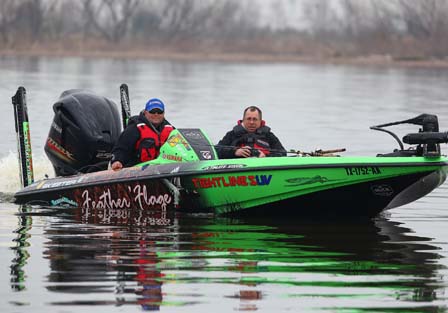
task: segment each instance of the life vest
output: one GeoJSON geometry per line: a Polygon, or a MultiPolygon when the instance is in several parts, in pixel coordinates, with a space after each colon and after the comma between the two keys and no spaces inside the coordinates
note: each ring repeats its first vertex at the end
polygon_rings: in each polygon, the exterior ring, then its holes
{"type": "Polygon", "coordinates": [[[233,129],[235,134],[238,138],[234,141],[233,145],[238,147],[249,146],[262,152],[267,156],[271,153],[267,135],[270,131],[269,127],[265,125],[265,121],[262,119],[261,125],[254,133],[250,133],[243,127],[241,119],[233,129]]]}
{"type": "Polygon", "coordinates": [[[172,125],[164,125],[160,133],[158,133],[146,124],[144,123],[140,123],[136,125],[140,133],[140,137],[136,144],[135,149],[136,149],[139,162],[143,162],[153,160],[158,157],[160,148],[167,140],[169,135],[174,128],[172,125]]]}

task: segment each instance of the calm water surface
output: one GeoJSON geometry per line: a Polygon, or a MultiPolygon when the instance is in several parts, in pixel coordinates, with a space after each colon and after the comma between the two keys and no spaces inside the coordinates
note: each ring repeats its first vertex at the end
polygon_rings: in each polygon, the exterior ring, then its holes
{"type": "MultiPolygon", "coordinates": [[[[307,151],[318,149],[348,148],[345,155],[371,155],[392,150],[396,145],[392,138],[368,129],[371,125],[409,118],[424,112],[438,114],[441,130],[448,131],[448,111],[447,100],[448,70],[285,64],[197,62],[173,62],[130,60],[22,58],[0,58],[0,94],[3,101],[4,118],[0,126],[0,265],[0,312],[135,312],[147,310],[170,312],[228,312],[232,311],[297,312],[442,312],[448,311],[448,237],[447,184],[415,203],[396,209],[371,221],[289,220],[283,216],[273,220],[224,219],[211,216],[139,215],[131,211],[122,216],[107,214],[95,216],[80,209],[61,210],[36,207],[19,207],[11,203],[13,194],[19,187],[16,147],[11,98],[19,85],[27,88],[36,177],[54,176],[42,148],[53,116],[51,106],[65,89],[84,88],[118,101],[118,86],[125,81],[130,87],[132,113],[137,113],[149,97],[161,97],[167,105],[167,117],[176,127],[202,127],[216,143],[240,118],[242,109],[249,105],[260,105],[267,121],[286,148],[307,151]]],[[[416,127],[401,127],[396,131],[415,131],[416,127]]]]}

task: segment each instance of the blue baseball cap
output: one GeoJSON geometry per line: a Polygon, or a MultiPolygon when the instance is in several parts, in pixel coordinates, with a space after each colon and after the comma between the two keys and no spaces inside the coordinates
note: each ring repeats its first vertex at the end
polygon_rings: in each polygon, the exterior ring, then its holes
{"type": "Polygon", "coordinates": [[[147,101],[145,108],[146,111],[150,111],[157,108],[158,109],[165,111],[164,107],[164,103],[159,99],[155,98],[153,98],[147,101]]]}

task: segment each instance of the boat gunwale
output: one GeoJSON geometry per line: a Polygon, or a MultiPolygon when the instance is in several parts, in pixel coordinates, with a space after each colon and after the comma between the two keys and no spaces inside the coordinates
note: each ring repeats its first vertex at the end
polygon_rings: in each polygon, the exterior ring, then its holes
{"type": "MultiPolygon", "coordinates": [[[[62,191],[79,188],[87,188],[93,186],[99,186],[127,182],[132,182],[188,176],[200,176],[214,174],[231,173],[240,172],[242,169],[246,171],[268,171],[296,169],[331,168],[360,167],[422,167],[440,167],[438,168],[448,167],[448,159],[445,157],[443,161],[411,162],[406,163],[400,162],[392,162],[380,163],[373,162],[351,163],[337,163],[327,164],[317,163],[313,164],[279,165],[257,166],[251,166],[236,168],[228,168],[205,170],[188,170],[172,173],[139,175],[132,177],[123,177],[113,178],[109,180],[101,180],[83,183],[77,183],[67,186],[39,189],[26,190],[27,188],[32,187],[34,184],[15,193],[14,196],[24,197],[33,194],[58,190],[62,191]]],[[[71,179],[87,174],[80,174],[64,177],[58,177],[40,180],[34,183],[40,183],[58,178],[62,181],[65,179],[71,179]]],[[[167,163],[163,164],[152,165],[154,166],[163,166],[177,164],[175,163],[167,163]]],[[[427,172],[436,171],[440,169],[428,169],[427,172]]],[[[187,164],[186,161],[179,164],[187,164]]],[[[200,163],[205,161],[196,161],[200,163]]],[[[135,167],[141,167],[139,164],[135,167]]],[[[195,162],[187,162],[189,163],[197,163],[195,162]]],[[[140,173],[144,171],[143,169],[140,173]]]]}

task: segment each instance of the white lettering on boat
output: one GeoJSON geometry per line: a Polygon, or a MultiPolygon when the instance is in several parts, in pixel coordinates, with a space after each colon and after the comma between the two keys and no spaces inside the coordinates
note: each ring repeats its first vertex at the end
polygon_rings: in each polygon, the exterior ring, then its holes
{"type": "Polygon", "coordinates": [[[99,196],[96,202],[90,195],[88,190],[84,190],[82,194],[82,208],[102,209],[125,208],[130,208],[131,203],[126,197],[120,198],[115,198],[117,199],[112,198],[110,189],[107,189],[99,196]]]}
{"type": "Polygon", "coordinates": [[[205,150],[204,151],[200,151],[201,154],[204,159],[208,160],[212,159],[211,151],[205,150]]]}
{"type": "Polygon", "coordinates": [[[147,204],[145,205],[150,206],[160,205],[160,207],[164,210],[166,210],[168,204],[170,204],[172,200],[171,196],[167,193],[158,195],[148,195],[146,185],[140,186],[142,185],[136,185],[133,190],[134,196],[135,194],[134,200],[139,206],[142,210],[144,208],[143,204],[147,204]]]}
{"type": "Polygon", "coordinates": [[[201,168],[204,170],[216,170],[229,169],[233,169],[242,168],[246,166],[245,164],[220,164],[216,165],[208,166],[201,168]]]}
{"type": "Polygon", "coordinates": [[[80,177],[80,178],[70,180],[66,180],[55,182],[45,182],[42,186],[41,188],[43,189],[54,188],[70,186],[75,184],[80,183],[83,181],[84,177],[80,177]]]}
{"type": "Polygon", "coordinates": [[[117,209],[130,208],[131,206],[135,206],[139,209],[143,210],[148,207],[154,207],[159,206],[162,210],[166,210],[168,205],[172,202],[172,198],[169,193],[165,193],[157,195],[148,194],[147,187],[146,185],[137,185],[132,188],[128,186],[129,195],[120,197],[114,197],[110,189],[108,188],[97,198],[91,195],[89,190],[87,189],[82,192],[82,208],[99,209],[117,209]]]}

